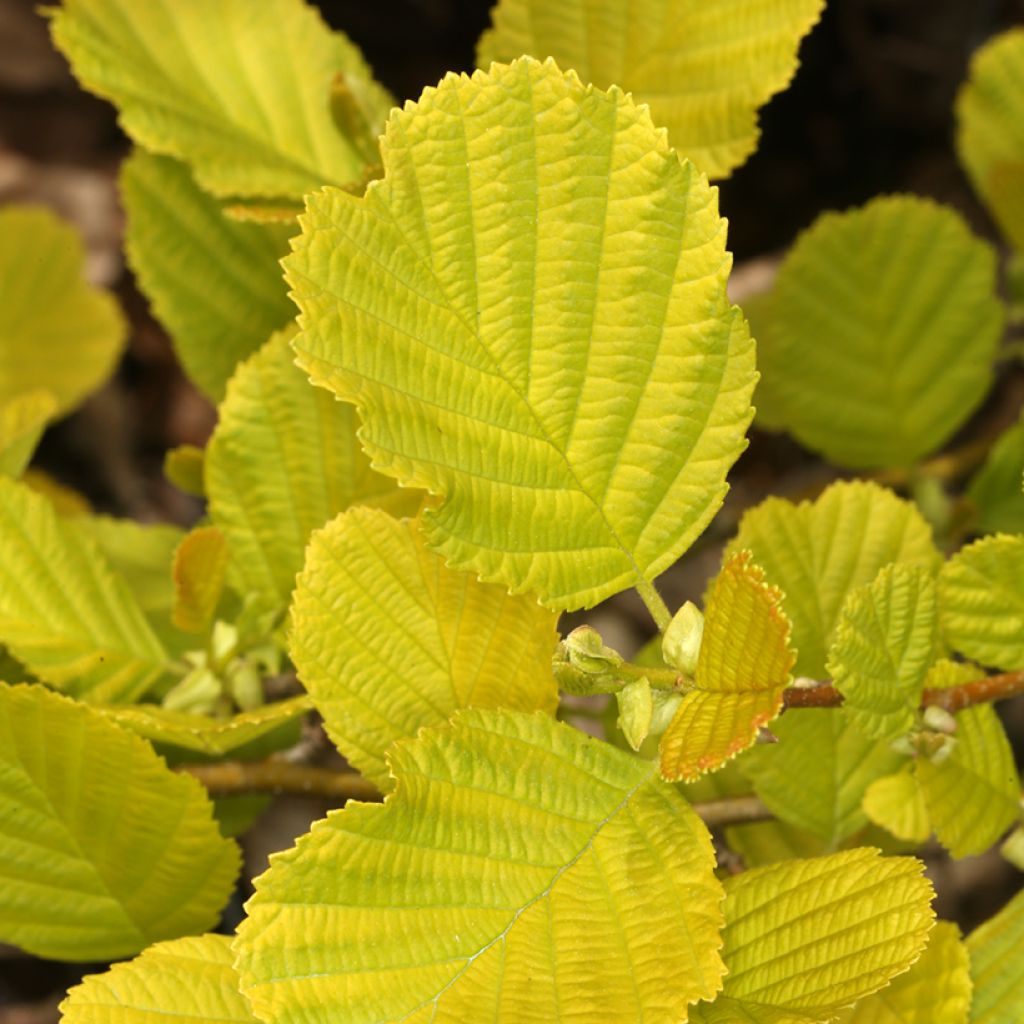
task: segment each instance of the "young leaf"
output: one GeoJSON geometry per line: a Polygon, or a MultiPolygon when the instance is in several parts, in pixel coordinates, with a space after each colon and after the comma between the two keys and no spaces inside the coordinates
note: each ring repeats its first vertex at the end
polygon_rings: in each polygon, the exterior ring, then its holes
{"type": "Polygon", "coordinates": [[[724,956],[727,968],[723,993],[711,1005],[698,1007],[689,1020],[706,1024],[730,1024],[746,1020],[767,1024],[809,1024],[833,1020],[839,1009],[883,987],[891,978],[907,970],[919,957],[933,924],[931,884],[923,877],[923,864],[911,858],[882,858],[877,850],[862,848],[824,857],[791,861],[748,871],[726,880],[724,956]]]}
{"type": "Polygon", "coordinates": [[[173,710],[153,704],[140,704],[129,706],[104,706],[99,709],[108,719],[155,743],[164,744],[210,756],[223,756],[270,733],[311,709],[312,703],[306,694],[286,700],[269,703],[252,710],[241,712],[228,719],[219,719],[204,715],[173,710]]]}
{"type": "Polygon", "coordinates": [[[350,84],[366,124],[379,129],[393,100],[374,81],[358,50],[340,34],[331,33],[315,9],[300,0],[261,0],[258,11],[248,0],[151,0],[140,7],[134,0],[65,0],[63,6],[50,11],[53,39],[83,86],[118,105],[123,130],[147,150],[187,161],[202,188],[218,196],[299,197],[325,183],[344,184],[361,179],[365,165],[378,159],[371,130],[353,138],[341,134],[329,108],[330,83],[341,74],[350,84]]]}
{"type": "Polygon", "coordinates": [[[76,231],[44,208],[10,207],[0,211],[0,402],[43,388],[53,394],[60,414],[74,408],[112,372],[124,341],[126,329],[120,310],[111,296],[88,285],[83,277],[84,250],[76,231]]]}
{"type": "Polygon", "coordinates": [[[233,886],[240,861],[236,845],[220,836],[206,792],[192,778],[171,772],[148,743],[105,720],[100,713],[37,685],[0,686],[0,939],[40,956],[72,960],[102,960],[131,955],[153,942],[213,926],[233,886]]]}
{"type": "Polygon", "coordinates": [[[973,931],[966,941],[970,957],[970,967],[974,988],[970,1019],[971,1024],[1017,1024],[1024,1013],[1024,958],[1020,955],[1024,940],[1024,890],[1015,896],[1000,912],[973,931]]]}
{"type": "Polygon", "coordinates": [[[207,448],[204,468],[211,520],[227,537],[230,553],[229,580],[236,591],[265,611],[287,607],[310,533],[341,511],[356,503],[378,506],[397,513],[414,512],[421,498],[417,492],[401,490],[371,469],[356,437],[357,421],[353,408],[310,386],[302,372],[294,366],[287,331],[276,334],[236,372],[220,410],[220,420],[207,448]]]}
{"type": "Polygon", "coordinates": [[[427,549],[417,521],[397,521],[379,509],[353,508],[313,535],[293,602],[290,653],[300,678],[313,697],[328,732],[346,758],[385,791],[393,785],[383,757],[395,740],[416,735],[420,727],[445,721],[458,708],[469,706],[553,711],[558,699],[550,664],[557,640],[556,616],[528,596],[510,596],[502,587],[479,582],[473,575],[448,569],[440,557],[427,549]]]}
{"type": "Polygon", "coordinates": [[[852,721],[869,737],[891,739],[907,731],[915,721],[926,676],[938,652],[938,618],[935,581],[929,570],[921,566],[898,563],[884,567],[871,583],[850,592],[844,603],[828,657],[827,670],[843,695],[852,721]]]}
{"type": "Polygon", "coordinates": [[[940,620],[944,638],[953,649],[982,664],[1006,670],[1024,669],[1024,536],[998,534],[978,541],[964,548],[944,565],[939,576],[940,620]]]}
{"type": "Polygon", "coordinates": [[[898,772],[875,780],[864,793],[863,810],[869,819],[902,840],[918,843],[926,841],[931,833],[931,820],[924,794],[916,772],[912,769],[904,768],[898,772]]]}
{"type": "Polygon", "coordinates": [[[197,187],[185,164],[137,149],[122,166],[120,185],[127,219],[125,244],[129,262],[160,321],[166,326],[185,371],[201,390],[213,400],[221,400],[227,382],[239,362],[251,355],[267,338],[294,318],[295,309],[288,299],[279,261],[288,249],[287,240],[296,226],[237,223],[224,215],[217,202],[197,187]]]}
{"type": "Polygon", "coordinates": [[[958,154],[977,192],[986,202],[1003,231],[1017,249],[1024,250],[1024,207],[1020,202],[1020,194],[1024,187],[1024,103],[1019,83],[1024,69],[1024,29],[1015,29],[994,37],[976,52],[971,61],[969,78],[958,95],[956,105],[958,154]]]}
{"type": "Polygon", "coordinates": [[[985,462],[970,480],[965,493],[977,510],[977,531],[987,533],[1003,532],[1010,533],[1024,532],[1024,492],[1021,485],[1024,478],[1024,415],[1016,423],[1002,434],[992,447],[985,462]]]}
{"type": "Polygon", "coordinates": [[[70,991],[60,1006],[62,1024],[151,1024],[155,1017],[163,1024],[195,1024],[196,1020],[222,1024],[258,1024],[239,988],[238,977],[232,965],[231,939],[227,936],[207,934],[158,943],[130,962],[117,964],[104,973],[88,976],[70,991]]]}
{"type": "Polygon", "coordinates": [[[747,548],[764,571],[768,582],[780,588],[784,595],[783,607],[793,624],[793,644],[798,651],[795,674],[819,679],[825,676],[827,650],[844,601],[853,588],[870,583],[884,566],[897,561],[937,570],[941,562],[928,525],[912,503],[900,500],[890,491],[868,482],[839,482],[829,487],[816,501],[797,504],[771,497],[744,515],[736,538],[727,546],[727,555],[747,548]]]}
{"type": "Polygon", "coordinates": [[[14,478],[19,477],[32,458],[46,425],[56,413],[57,401],[52,392],[40,389],[23,393],[6,400],[0,400],[0,474],[14,478]]]}
{"type": "Polygon", "coordinates": [[[974,236],[956,212],[915,196],[881,197],[858,210],[823,215],[794,245],[778,274],[771,296],[759,313],[759,369],[770,380],[775,409],[796,439],[839,465],[857,468],[912,464],[944,443],[978,406],[992,383],[994,361],[1005,312],[996,290],[996,254],[990,245],[974,236]]]}
{"type": "Polygon", "coordinates": [[[0,641],[38,677],[92,702],[131,701],[144,694],[163,672],[169,659],[123,577],[112,569],[96,543],[77,528],[75,521],[61,521],[47,500],[21,484],[0,477],[0,641]]]}
{"type": "Polygon", "coordinates": [[[179,489],[196,497],[205,497],[203,470],[205,455],[204,449],[188,444],[182,444],[166,453],[163,467],[166,478],[179,489]]]}
{"type": "Polygon", "coordinates": [[[358,405],[364,422],[361,438],[379,470],[442,497],[424,516],[428,540],[452,565],[538,596],[552,608],[586,607],[627,586],[643,586],[680,556],[705,527],[724,499],[726,472],[743,449],[755,374],[753,341],[725,291],[729,260],[715,193],[692,165],[680,162],[646,112],[615,87],[606,94],[547,64],[525,58],[471,78],[451,76],[390,118],[383,146],[385,179],[371,184],[362,200],[332,188],[311,196],[286,273],[302,312],[297,359],[315,381],[358,405]]]}
{"type": "Polygon", "coordinates": [[[780,608],[781,591],[764,583],[764,573],[746,550],[727,557],[709,598],[695,678],[695,689],[685,695],[660,743],[660,772],[665,779],[690,781],[705,772],[715,770],[755,742],[760,727],[774,719],[781,709],[783,689],[789,684],[796,653],[789,645],[790,623],[780,608]]]}
{"type": "Polygon", "coordinates": [[[884,989],[859,1001],[853,1008],[841,1012],[835,1024],[967,1024],[972,992],[967,949],[961,940],[957,926],[950,922],[939,920],[930,934],[928,944],[921,956],[908,971],[898,976],[884,989]]]}
{"type": "Polygon", "coordinates": [[[866,738],[853,724],[845,709],[829,710],[790,710],[771,727],[779,743],[756,746],[744,756],[740,766],[753,784],[757,793],[771,811],[785,821],[808,830],[835,845],[868,823],[861,806],[865,792],[874,780],[895,771],[906,758],[891,751],[886,743],[866,738]]]}
{"type": "Polygon", "coordinates": [[[352,804],[315,825],[293,850],[273,857],[270,870],[259,878],[235,945],[243,989],[260,1019],[273,1024],[337,1018],[355,1024],[386,1020],[461,1022],[473,1020],[643,1020],[652,1024],[675,1024],[686,1016],[687,1003],[714,995],[720,984],[721,885],[714,876],[709,833],[675,789],[659,780],[650,765],[539,714],[471,710],[458,713],[452,723],[395,745],[390,760],[398,787],[384,805],[352,804]]]}
{"type": "MultiPolygon", "coordinates": [[[[921,755],[916,760],[915,769],[937,838],[958,858],[984,852],[1021,816],[1021,788],[1014,761],[1014,755],[995,709],[988,705],[980,705],[957,712],[955,742],[948,757],[934,761],[921,755]]],[[[972,666],[947,661],[938,663],[926,682],[930,688],[945,688],[978,678],[978,670],[972,666]]]]}
{"type": "Polygon", "coordinates": [[[550,57],[603,89],[615,84],[634,95],[638,103],[649,103],[654,123],[667,128],[671,144],[713,178],[726,177],[752,154],[759,140],[758,109],[788,85],[797,69],[797,46],[821,15],[823,0],[737,0],[724,4],[703,4],[688,0],[643,0],[631,3],[605,0],[501,0],[492,11],[492,27],[480,37],[476,64],[486,69],[492,61],[507,61],[526,53],[538,58],[550,57]]]}
{"type": "Polygon", "coordinates": [[[229,561],[227,541],[223,533],[214,525],[193,529],[176,549],[173,561],[174,602],[172,619],[176,627],[188,632],[205,634],[212,624],[222,593],[229,561]]]}

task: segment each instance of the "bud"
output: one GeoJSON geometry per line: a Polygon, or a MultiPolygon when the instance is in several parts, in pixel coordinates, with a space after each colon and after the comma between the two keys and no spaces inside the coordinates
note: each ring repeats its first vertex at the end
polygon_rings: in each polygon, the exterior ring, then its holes
{"type": "Polygon", "coordinates": [[[695,674],[703,635],[704,616],[694,603],[687,601],[676,613],[665,632],[662,644],[662,654],[667,663],[691,679],[695,674]]]}
{"type": "Polygon", "coordinates": [[[923,713],[923,723],[927,729],[948,735],[953,735],[957,729],[956,719],[950,712],[938,706],[928,706],[923,713]]]}
{"type": "Polygon", "coordinates": [[[599,632],[592,627],[584,625],[573,630],[563,641],[563,646],[568,656],[569,663],[584,673],[603,675],[609,674],[612,670],[622,664],[623,660],[617,652],[605,646],[599,632]]]}
{"type": "Polygon", "coordinates": [[[170,710],[203,714],[212,714],[222,695],[222,688],[219,678],[207,667],[203,666],[193,669],[163,697],[163,706],[170,710]]]}
{"type": "Polygon", "coordinates": [[[616,695],[619,710],[618,725],[632,748],[637,751],[649,733],[653,711],[653,701],[652,692],[649,682],[645,677],[628,683],[616,695]]]}

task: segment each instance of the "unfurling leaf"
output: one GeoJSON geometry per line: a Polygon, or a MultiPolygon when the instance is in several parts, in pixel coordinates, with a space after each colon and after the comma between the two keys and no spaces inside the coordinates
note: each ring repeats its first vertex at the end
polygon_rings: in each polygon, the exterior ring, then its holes
{"type": "Polygon", "coordinates": [[[83,276],[83,244],[74,229],[43,208],[11,207],[0,210],[0,403],[39,389],[49,391],[57,401],[57,413],[64,414],[76,406],[112,372],[125,339],[126,323],[113,297],[88,285],[83,276]]]}
{"type": "Polygon", "coordinates": [[[723,955],[727,968],[723,992],[710,1006],[699,1006],[689,1019],[700,1024],[733,1024],[738,1021],[762,1024],[811,1024],[832,1021],[841,1008],[883,987],[893,977],[907,970],[919,957],[934,921],[930,903],[933,893],[920,861],[909,858],[882,858],[877,850],[863,848],[823,857],[791,861],[752,870],[726,880],[725,926],[723,955]]]}
{"type": "Polygon", "coordinates": [[[260,878],[235,944],[242,986],[257,1016],[268,1024],[344,1019],[349,1024],[399,1020],[453,1024],[483,1020],[603,1020],[679,1024],[690,1002],[712,996],[720,986],[721,885],[713,876],[713,853],[707,830],[674,788],[660,781],[651,766],[539,714],[473,710],[460,712],[451,725],[423,732],[417,740],[395,744],[390,761],[398,786],[382,807],[355,803],[320,822],[260,878]]]}
{"type": "Polygon", "coordinates": [[[821,15],[824,0],[741,0],[723,5],[689,0],[501,0],[492,11],[492,27],[479,39],[477,65],[485,69],[492,61],[509,61],[525,53],[540,59],[550,57],[603,89],[616,84],[650,107],[654,123],[667,128],[670,143],[714,179],[725,177],[748,159],[759,141],[758,108],[787,86],[797,69],[797,46],[821,15]]]}
{"type": "Polygon", "coordinates": [[[159,943],[148,948],[132,961],[114,965],[107,972],[86,977],[82,983],[71,989],[61,1005],[62,1024],[151,1024],[155,1017],[163,1024],[194,1024],[199,1021],[221,1024],[258,1024],[239,988],[238,977],[234,969],[230,937],[207,934],[159,943]]]}
{"type": "Polygon", "coordinates": [[[172,617],[175,625],[184,631],[201,634],[207,632],[211,625],[223,590],[229,559],[228,545],[224,535],[215,525],[195,528],[185,538],[175,552],[172,569],[174,588],[174,604],[172,617]]]}
{"type": "Polygon", "coordinates": [[[770,419],[785,426],[799,441],[839,465],[851,467],[909,466],[945,443],[979,404],[992,383],[994,362],[1005,314],[996,289],[997,259],[992,246],[974,236],[956,212],[915,196],[881,197],[856,211],[825,214],[797,241],[783,263],[770,296],[758,309],[758,367],[769,382],[770,419]]]}
{"type": "Polygon", "coordinates": [[[819,679],[826,676],[826,654],[845,599],[854,588],[872,582],[883,567],[897,561],[937,570],[942,561],[933,543],[931,530],[913,504],[870,482],[842,482],[831,485],[816,501],[797,504],[778,498],[769,498],[743,516],[737,537],[728,545],[727,554],[746,549],[751,551],[755,562],[764,569],[767,582],[780,588],[784,595],[783,608],[793,624],[792,642],[798,653],[794,674],[819,679]]]}
{"type": "Polygon", "coordinates": [[[829,654],[827,670],[845,699],[844,704],[857,727],[870,737],[891,739],[907,731],[915,720],[927,674],[938,652],[938,618],[935,581],[930,571],[921,566],[897,563],[883,568],[872,582],[851,592],[844,603],[829,654]]]}
{"type": "Polygon", "coordinates": [[[724,498],[726,472],[744,448],[755,374],[753,341],[725,289],[730,262],[715,193],[691,164],[681,163],[645,110],[616,88],[603,93],[553,65],[525,58],[468,78],[451,75],[390,118],[383,144],[385,175],[360,199],[334,188],[310,196],[295,253],[285,261],[303,332],[294,340],[299,362],[316,382],[357,405],[364,423],[360,437],[379,471],[440,496],[424,514],[427,539],[452,564],[519,591],[531,590],[554,609],[586,607],[628,586],[644,586],[679,557],[707,525],[724,498]]]}
{"type": "Polygon", "coordinates": [[[220,836],[206,792],[191,777],[171,772],[147,742],[116,726],[96,711],[37,685],[0,687],[0,939],[47,958],[99,961],[133,954],[153,942],[213,926],[233,886],[239,863],[238,847],[220,836]]]}
{"type": "Polygon", "coordinates": [[[550,664],[557,640],[555,615],[528,596],[510,596],[504,588],[480,582],[470,574],[446,568],[442,559],[426,547],[417,521],[397,521],[379,509],[353,508],[313,535],[293,602],[290,650],[300,678],[312,696],[332,739],[349,761],[386,791],[393,784],[383,757],[395,740],[415,736],[420,727],[444,722],[456,709],[469,706],[553,711],[558,699],[550,664]]]}
{"type": "Polygon", "coordinates": [[[1024,536],[998,534],[978,541],[964,548],[944,565],[939,577],[940,620],[944,638],[953,649],[982,664],[1009,671],[1024,669],[1024,536]]]}
{"type": "Polygon", "coordinates": [[[708,771],[714,771],[754,742],[760,729],[781,711],[784,688],[789,684],[796,653],[788,644],[792,626],[780,607],[782,591],[765,583],[763,570],[753,563],[748,550],[729,555],[714,585],[707,606],[693,690],[685,694],[660,745],[660,772],[666,780],[691,780],[708,771]]]}

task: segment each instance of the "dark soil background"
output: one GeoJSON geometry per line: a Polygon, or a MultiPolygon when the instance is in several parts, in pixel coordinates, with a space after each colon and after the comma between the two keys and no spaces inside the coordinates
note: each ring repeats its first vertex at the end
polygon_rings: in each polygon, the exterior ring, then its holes
{"type": "MultiPolygon", "coordinates": [[[[795,83],[763,110],[761,149],[721,189],[721,206],[727,217],[740,280],[754,280],[821,210],[859,204],[882,192],[914,191],[961,209],[978,232],[997,240],[990,221],[972,194],[953,153],[953,100],[972,50],[997,31],[1024,22],[1024,0],[831,0],[821,22],[804,44],[795,83]]],[[[204,444],[214,421],[214,411],[180,374],[167,339],[123,265],[115,173],[128,147],[111,107],[78,89],[30,0],[0,0],[0,203],[43,202],[77,224],[88,242],[90,277],[115,291],[131,319],[131,337],[117,376],[79,411],[47,432],[37,464],[88,495],[98,510],[149,520],[192,521],[198,508],[162,479],[163,452],[180,443],[204,444]]],[[[379,77],[400,99],[413,98],[449,70],[471,71],[475,40],[488,22],[489,3],[483,0],[326,0],[319,4],[330,24],[347,32],[362,48],[379,77]]],[[[704,545],[664,581],[670,603],[699,596],[718,559],[720,539],[740,509],[770,492],[795,494],[836,475],[790,442],[754,433],[751,447],[733,474],[734,488],[721,523],[704,545]]],[[[0,947],[0,1024],[41,1024],[56,1021],[59,996],[83,974],[83,967],[39,962],[0,947]]],[[[1003,902],[1020,880],[995,856],[957,862],[933,861],[942,914],[969,928],[1003,902]]],[[[984,435],[1015,420],[1024,392],[1021,371],[1007,368],[992,395],[960,439],[984,435]]],[[[587,616],[621,647],[639,644],[647,627],[627,597],[587,616]]],[[[324,808],[312,802],[263,842],[283,846],[324,808]]],[[[1024,708],[1019,700],[1004,709],[1019,740],[1024,734],[1024,708]]]]}

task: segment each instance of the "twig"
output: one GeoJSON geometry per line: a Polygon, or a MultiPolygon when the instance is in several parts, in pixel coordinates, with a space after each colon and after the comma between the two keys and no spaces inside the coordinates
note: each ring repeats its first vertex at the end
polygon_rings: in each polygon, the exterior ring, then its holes
{"type": "Polygon", "coordinates": [[[320,796],[339,799],[343,802],[351,799],[364,800],[380,800],[382,795],[369,780],[354,772],[341,772],[292,763],[275,757],[267,760],[250,762],[230,761],[207,764],[181,764],[178,769],[189,773],[204,785],[212,796],[222,796],[261,793],[288,793],[320,796]]]}
{"type": "Polygon", "coordinates": [[[734,825],[771,820],[774,816],[758,797],[751,795],[745,795],[716,800],[699,802],[692,805],[693,809],[709,828],[714,829],[734,825]]]}

